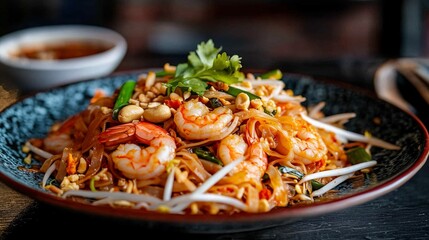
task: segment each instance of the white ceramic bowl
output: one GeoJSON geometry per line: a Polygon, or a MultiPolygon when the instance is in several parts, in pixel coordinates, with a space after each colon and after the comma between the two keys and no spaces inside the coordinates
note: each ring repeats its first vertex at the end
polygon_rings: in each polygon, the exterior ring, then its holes
{"type": "Polygon", "coordinates": [[[0,38],[0,66],[9,80],[23,91],[37,91],[59,86],[78,81],[100,77],[110,74],[116,69],[122,60],[127,50],[127,44],[125,39],[118,33],[110,29],[96,26],[80,25],[54,25],[31,28],[18,31],[5,35],[0,38]],[[28,46],[32,44],[41,44],[59,42],[65,42],[67,41],[99,41],[110,46],[111,48],[102,52],[86,56],[63,59],[55,59],[51,60],[13,57],[23,46],[28,46]]]}

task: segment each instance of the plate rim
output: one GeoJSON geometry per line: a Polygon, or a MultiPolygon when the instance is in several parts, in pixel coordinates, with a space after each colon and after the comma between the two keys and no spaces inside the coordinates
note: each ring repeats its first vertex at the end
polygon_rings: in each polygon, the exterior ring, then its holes
{"type": "MultiPolygon", "coordinates": [[[[386,103],[399,111],[409,115],[424,136],[425,140],[424,146],[418,158],[405,170],[386,181],[373,187],[367,188],[359,192],[328,201],[301,206],[275,209],[269,212],[263,213],[237,213],[232,217],[228,215],[183,215],[169,214],[140,210],[121,208],[114,208],[106,206],[96,206],[65,199],[46,192],[46,193],[16,181],[11,177],[0,171],[0,180],[9,187],[35,200],[68,210],[77,211],[86,214],[94,214],[106,217],[112,217],[125,220],[135,220],[143,222],[155,222],[167,224],[177,224],[180,220],[180,224],[186,226],[198,223],[206,228],[227,223],[242,224],[242,228],[230,230],[231,231],[241,231],[249,229],[248,225],[257,222],[264,222],[275,226],[280,222],[293,218],[318,216],[324,214],[330,213],[365,203],[387,194],[400,187],[413,177],[425,164],[429,156],[429,138],[428,129],[418,117],[414,114],[403,110],[394,105],[373,96],[370,92],[352,85],[334,80],[320,79],[303,74],[287,73],[286,76],[302,77],[325,84],[330,84],[340,88],[344,88],[348,91],[356,92],[364,96],[386,103]]],[[[67,84],[53,88],[31,93],[20,97],[0,111],[1,114],[8,109],[13,107],[20,102],[33,97],[40,92],[48,92],[80,83],[97,80],[107,80],[113,77],[132,74],[144,73],[153,68],[145,68],[127,71],[119,71],[104,77],[85,80],[67,84]]],[[[261,224],[259,228],[266,228],[265,224],[261,224]]],[[[258,227],[251,227],[252,231],[258,227]]],[[[221,232],[228,232],[227,229],[221,232]]]]}

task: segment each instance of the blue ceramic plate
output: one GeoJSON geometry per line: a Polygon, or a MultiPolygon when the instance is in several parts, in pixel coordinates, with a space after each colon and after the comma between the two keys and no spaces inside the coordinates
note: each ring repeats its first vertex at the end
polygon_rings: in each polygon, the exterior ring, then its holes
{"type": "Polygon", "coordinates": [[[96,89],[100,88],[111,93],[125,81],[129,79],[135,79],[145,70],[117,74],[104,78],[89,80],[64,86],[35,94],[20,100],[2,111],[0,115],[0,178],[12,188],[39,201],[70,210],[93,215],[155,227],[160,226],[166,228],[190,232],[210,233],[233,232],[262,229],[289,223],[304,218],[336,211],[367,202],[382,196],[399,187],[413,177],[425,163],[429,150],[428,132],[420,120],[394,106],[357,89],[298,75],[285,75],[284,80],[287,87],[293,89],[295,93],[306,97],[305,105],[311,105],[321,101],[326,101],[325,113],[329,115],[344,112],[355,112],[358,116],[346,124],[348,130],[362,133],[367,129],[375,136],[401,146],[400,151],[395,151],[373,148],[373,158],[378,161],[373,172],[361,179],[346,181],[337,187],[337,192],[317,201],[313,204],[293,207],[279,208],[267,213],[254,214],[242,213],[229,216],[173,215],[127,209],[94,206],[62,199],[40,187],[43,175],[21,170],[25,155],[20,150],[27,138],[44,136],[52,124],[84,109],[96,89]]]}

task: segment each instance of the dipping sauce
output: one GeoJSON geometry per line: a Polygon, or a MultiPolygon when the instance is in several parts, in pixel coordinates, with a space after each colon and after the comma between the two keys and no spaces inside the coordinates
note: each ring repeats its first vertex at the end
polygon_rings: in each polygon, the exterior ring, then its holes
{"type": "Polygon", "coordinates": [[[11,54],[13,58],[22,58],[38,60],[53,60],[68,59],[88,56],[100,53],[110,49],[114,46],[105,42],[95,41],[65,41],[61,42],[37,43],[23,46],[17,51],[11,54]]]}

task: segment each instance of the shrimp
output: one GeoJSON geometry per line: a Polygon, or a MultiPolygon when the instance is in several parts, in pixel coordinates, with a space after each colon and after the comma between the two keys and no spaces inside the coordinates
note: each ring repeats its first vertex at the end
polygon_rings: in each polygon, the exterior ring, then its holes
{"type": "Polygon", "coordinates": [[[249,178],[259,182],[261,178],[264,174],[267,168],[268,164],[267,156],[262,147],[261,143],[256,141],[253,143],[249,144],[244,140],[243,135],[231,134],[220,141],[218,148],[218,154],[220,159],[224,164],[228,164],[232,161],[244,156],[245,160],[235,167],[229,174],[232,175],[243,170],[249,178]]]}
{"type": "Polygon", "coordinates": [[[51,153],[56,154],[62,153],[64,148],[68,147],[72,147],[74,145],[74,141],[71,136],[74,129],[74,127],[79,120],[82,121],[81,117],[78,115],[74,115],[66,120],[62,123],[57,123],[52,126],[51,131],[43,140],[44,150],[51,153]]]}
{"type": "Polygon", "coordinates": [[[136,179],[140,180],[152,178],[161,175],[165,170],[168,163],[175,158],[176,145],[173,137],[170,136],[166,130],[156,125],[146,122],[132,123],[122,124],[108,129],[99,135],[99,141],[107,146],[120,145],[111,154],[111,156],[116,168],[121,171],[123,175],[131,179],[136,179]],[[143,147],[134,143],[128,143],[126,142],[135,141],[148,145],[147,147],[143,147]]]}
{"type": "Polygon", "coordinates": [[[294,154],[303,160],[304,164],[308,164],[322,160],[326,160],[328,149],[317,129],[302,119],[300,118],[296,118],[289,124],[282,127],[286,130],[287,134],[279,134],[278,136],[279,144],[277,148],[278,151],[284,153],[288,151],[292,150],[294,154]]]}
{"type": "Polygon", "coordinates": [[[216,136],[223,132],[227,128],[229,123],[233,120],[233,114],[231,110],[224,107],[220,107],[216,108],[211,112],[208,107],[201,102],[196,99],[188,101],[181,105],[177,111],[174,116],[174,121],[177,127],[179,134],[184,138],[188,140],[199,140],[208,139],[216,136]]]}
{"type": "Polygon", "coordinates": [[[62,153],[63,149],[67,147],[72,147],[74,143],[73,139],[67,134],[63,133],[58,133],[60,134],[51,134],[44,138],[43,141],[44,150],[51,153],[56,154],[62,153]]]}

